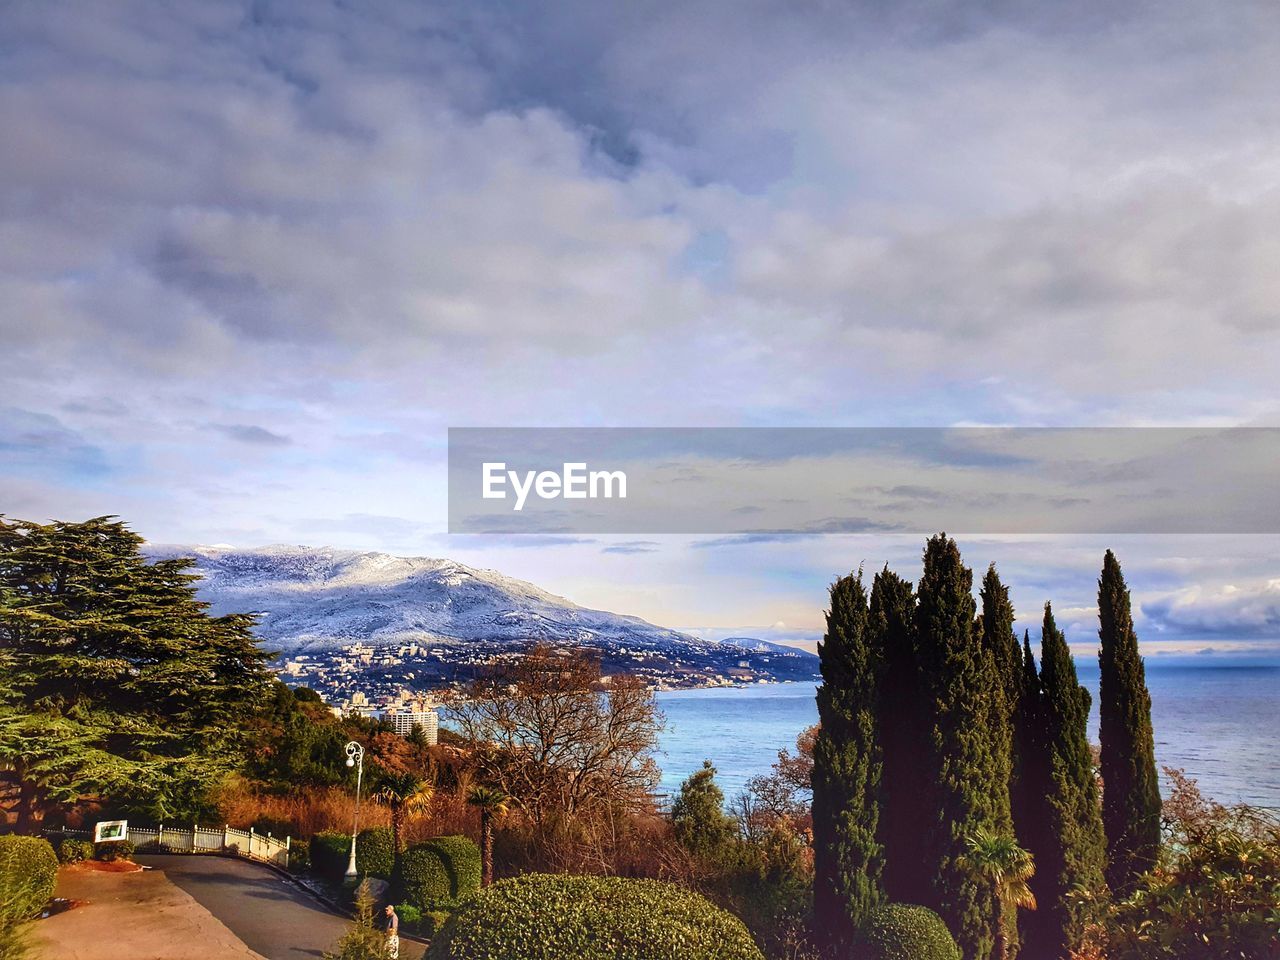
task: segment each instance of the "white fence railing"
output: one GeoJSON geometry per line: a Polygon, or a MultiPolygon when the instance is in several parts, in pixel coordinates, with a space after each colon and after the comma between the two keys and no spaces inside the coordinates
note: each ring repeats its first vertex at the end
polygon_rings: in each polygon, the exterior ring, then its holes
{"type": "MultiPolygon", "coordinates": [[[[277,865],[283,868],[288,868],[291,840],[288,836],[283,840],[255,832],[251,827],[248,831],[226,826],[221,828],[200,826],[178,827],[163,825],[156,827],[142,827],[129,825],[128,838],[140,852],[152,849],[170,853],[192,854],[213,853],[228,854],[277,865]]],[[[93,831],[77,830],[46,831],[49,835],[91,839],[93,831]]]]}

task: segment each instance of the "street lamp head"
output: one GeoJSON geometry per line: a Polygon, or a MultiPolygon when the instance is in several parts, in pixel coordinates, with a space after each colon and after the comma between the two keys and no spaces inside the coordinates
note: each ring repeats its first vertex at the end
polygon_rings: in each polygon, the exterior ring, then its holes
{"type": "Polygon", "coordinates": [[[355,766],[355,762],[352,757],[348,757],[345,762],[345,765],[350,768],[355,766]]]}

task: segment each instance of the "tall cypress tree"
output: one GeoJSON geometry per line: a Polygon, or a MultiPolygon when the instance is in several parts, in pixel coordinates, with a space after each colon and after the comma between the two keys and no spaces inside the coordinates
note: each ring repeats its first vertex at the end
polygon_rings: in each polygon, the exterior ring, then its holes
{"type": "Polygon", "coordinates": [[[1042,632],[1041,678],[1044,757],[1037,769],[1043,777],[1044,829],[1036,832],[1031,849],[1038,867],[1032,885],[1040,908],[1028,921],[1027,953],[1035,958],[1067,958],[1083,933],[1083,918],[1068,896],[1077,886],[1094,891],[1102,887],[1105,849],[1099,800],[1087,730],[1091,696],[1078,682],[1075,666],[1063,633],[1057,629],[1050,604],[1046,604],[1042,632]]]}
{"type": "MultiPolygon", "coordinates": [[[[1031,878],[1030,885],[1038,899],[1045,895],[1039,861],[1049,843],[1047,838],[1052,834],[1048,824],[1046,797],[1050,780],[1046,731],[1045,707],[1039,672],[1029,638],[1029,631],[1024,631],[1021,660],[1022,670],[1018,691],[1018,703],[1015,721],[1015,756],[1014,777],[1011,792],[1016,834],[1022,846],[1032,853],[1037,865],[1036,874],[1031,878]]],[[[1034,951],[1038,915],[1032,911],[1024,911],[1018,916],[1020,941],[1025,947],[1025,955],[1035,960],[1041,960],[1034,951]]]]}
{"type": "Polygon", "coordinates": [[[985,575],[980,593],[982,601],[981,629],[980,634],[985,657],[993,674],[990,692],[988,731],[992,741],[996,793],[993,799],[993,820],[990,827],[999,834],[1011,834],[1013,827],[1009,796],[1009,786],[1012,774],[1013,742],[1013,711],[1017,701],[1022,675],[1022,660],[1018,642],[1013,630],[1014,609],[993,562],[985,575]]]}
{"type": "Polygon", "coordinates": [[[1107,881],[1115,894],[1130,893],[1140,875],[1154,866],[1159,851],[1161,799],[1155,762],[1150,696],[1145,683],[1145,671],[1132,621],[1129,593],[1117,558],[1107,550],[1099,580],[1101,764],[1103,784],[1103,819],[1108,851],[1107,881]]]}
{"type": "MultiPolygon", "coordinates": [[[[989,828],[999,836],[1015,836],[1011,794],[1014,759],[1014,711],[1022,678],[1022,659],[1018,641],[1013,632],[1014,609],[993,562],[984,576],[980,593],[982,611],[978,623],[984,654],[992,679],[986,722],[993,758],[994,793],[991,798],[991,820],[989,828]]],[[[1005,939],[1007,956],[1015,955],[1018,946],[1017,911],[1005,911],[1006,922],[1005,939]]]]}
{"type": "Polygon", "coordinates": [[[927,764],[920,762],[928,753],[931,731],[928,713],[921,706],[927,701],[915,647],[914,613],[915,597],[913,585],[886,567],[874,577],[870,599],[870,626],[884,660],[880,686],[879,736],[883,758],[879,835],[884,851],[884,885],[887,898],[897,902],[920,903],[931,897],[931,877],[921,867],[927,854],[926,836],[920,827],[934,815],[927,764]]]}
{"type": "Polygon", "coordinates": [[[826,633],[818,648],[823,682],[816,695],[821,729],[815,743],[812,773],[816,927],[833,947],[849,943],[871,909],[883,901],[883,850],[877,838],[882,753],[876,736],[877,682],[881,658],[868,628],[867,598],[860,573],[840,578],[831,588],[826,633]]]}
{"type": "Polygon", "coordinates": [[[916,630],[919,659],[931,694],[927,702],[931,721],[931,774],[934,779],[934,817],[929,829],[931,851],[923,867],[932,872],[932,896],[925,902],[944,918],[968,960],[986,960],[994,944],[992,921],[995,911],[994,891],[966,869],[966,839],[996,823],[1002,793],[1007,810],[1007,780],[1001,783],[1002,768],[988,726],[998,678],[974,628],[976,608],[972,594],[972,572],[963,565],[956,542],[941,534],[929,539],[924,554],[924,571],[917,593],[916,630]]]}

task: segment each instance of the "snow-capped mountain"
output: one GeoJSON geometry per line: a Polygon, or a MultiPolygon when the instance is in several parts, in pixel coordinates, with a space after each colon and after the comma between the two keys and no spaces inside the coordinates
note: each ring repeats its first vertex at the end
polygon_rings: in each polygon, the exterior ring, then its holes
{"type": "Polygon", "coordinates": [[[581,607],[525,581],[443,559],[392,556],[384,553],[280,545],[243,550],[220,547],[155,547],[149,552],[156,557],[193,556],[203,577],[198,589],[202,598],[212,604],[212,613],[253,612],[260,616],[257,632],[266,647],[289,655],[330,650],[362,640],[377,647],[404,644],[464,644],[470,641],[526,642],[533,640],[586,645],[612,650],[698,656],[771,652],[810,660],[810,653],[745,637],[719,643],[661,627],[635,617],[581,607]]]}

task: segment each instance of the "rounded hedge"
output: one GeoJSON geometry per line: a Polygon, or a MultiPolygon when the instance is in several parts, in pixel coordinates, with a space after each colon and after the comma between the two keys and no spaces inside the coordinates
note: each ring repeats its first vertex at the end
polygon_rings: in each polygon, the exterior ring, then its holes
{"type": "Polygon", "coordinates": [[[331,879],[338,879],[344,876],[349,860],[350,835],[329,831],[325,831],[316,834],[309,843],[309,856],[314,871],[331,879]]]}
{"type": "Polygon", "coordinates": [[[904,904],[888,904],[872,911],[859,937],[868,960],[960,960],[961,952],[944,922],[935,912],[923,906],[904,904]]]}
{"type": "Polygon", "coordinates": [[[357,838],[357,869],[360,875],[390,879],[394,869],[394,846],[392,830],[385,827],[373,827],[361,831],[357,838]]]}
{"type": "Polygon", "coordinates": [[[15,923],[36,916],[53,895],[57,877],[58,861],[52,845],[42,838],[13,835],[0,836],[0,923],[6,922],[15,923]]]}
{"type": "Polygon", "coordinates": [[[682,887],[660,881],[602,877],[532,874],[497,882],[465,902],[445,924],[428,951],[426,960],[763,960],[762,954],[740,919],[716,907],[700,895],[682,887]]]}
{"type": "Polygon", "coordinates": [[[464,836],[445,836],[411,846],[402,856],[397,886],[405,901],[425,912],[451,908],[456,903],[479,889],[481,880],[480,851],[474,842],[464,836]]]}

